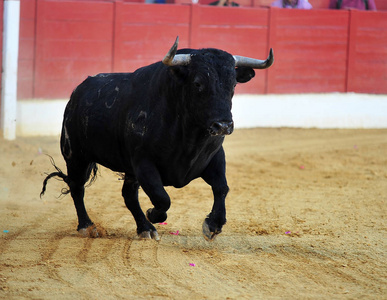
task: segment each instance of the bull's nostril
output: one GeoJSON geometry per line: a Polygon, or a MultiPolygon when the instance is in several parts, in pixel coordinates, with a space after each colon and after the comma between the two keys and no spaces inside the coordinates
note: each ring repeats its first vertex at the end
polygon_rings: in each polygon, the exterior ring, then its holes
{"type": "Polygon", "coordinates": [[[211,125],[209,130],[212,135],[227,135],[232,133],[233,131],[234,124],[231,120],[231,122],[215,122],[211,125]]]}
{"type": "Polygon", "coordinates": [[[219,122],[214,122],[212,126],[215,131],[218,131],[222,129],[223,128],[223,124],[219,122]]]}
{"type": "Polygon", "coordinates": [[[232,121],[228,123],[228,126],[227,133],[230,134],[232,133],[234,129],[234,125],[233,121],[232,121]]]}

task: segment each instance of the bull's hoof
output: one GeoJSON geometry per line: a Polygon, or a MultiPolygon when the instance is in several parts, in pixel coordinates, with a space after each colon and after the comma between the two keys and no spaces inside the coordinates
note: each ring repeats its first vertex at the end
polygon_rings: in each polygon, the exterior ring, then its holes
{"type": "Polygon", "coordinates": [[[82,228],[78,229],[78,232],[80,236],[85,237],[96,238],[103,237],[106,233],[104,229],[103,228],[99,228],[95,225],[93,224],[86,228],[82,228]]]}
{"type": "Polygon", "coordinates": [[[154,224],[156,223],[160,223],[164,222],[167,218],[167,213],[165,212],[158,212],[153,208],[151,208],[147,210],[146,215],[147,218],[150,222],[154,224]]]}
{"type": "Polygon", "coordinates": [[[157,241],[161,240],[160,239],[158,232],[155,230],[151,230],[149,231],[144,231],[138,234],[139,238],[142,239],[153,239],[157,241]]]}
{"type": "Polygon", "coordinates": [[[217,229],[213,230],[211,230],[209,225],[208,224],[208,218],[206,218],[203,223],[202,228],[203,233],[204,237],[207,241],[214,241],[217,235],[221,233],[221,230],[217,229]]]}

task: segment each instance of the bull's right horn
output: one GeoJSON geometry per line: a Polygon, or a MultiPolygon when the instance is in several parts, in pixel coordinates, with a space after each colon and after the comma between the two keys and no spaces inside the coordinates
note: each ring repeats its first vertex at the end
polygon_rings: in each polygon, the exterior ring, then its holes
{"type": "Polygon", "coordinates": [[[254,69],[264,69],[268,68],[273,64],[274,60],[273,50],[271,48],[270,51],[268,58],[266,60],[262,60],[239,56],[234,55],[235,62],[235,66],[238,67],[250,67],[254,69]]]}
{"type": "Polygon", "coordinates": [[[162,61],[162,63],[168,66],[188,65],[190,63],[191,59],[191,55],[189,54],[176,54],[178,46],[179,38],[177,35],[177,37],[174,44],[168,52],[162,61]]]}

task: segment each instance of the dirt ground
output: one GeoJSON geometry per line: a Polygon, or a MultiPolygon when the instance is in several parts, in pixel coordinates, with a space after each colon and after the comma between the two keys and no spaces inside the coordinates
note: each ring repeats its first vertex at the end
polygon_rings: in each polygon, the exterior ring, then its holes
{"type": "MultiPolygon", "coordinates": [[[[93,221],[106,230],[105,237],[94,239],[80,237],[77,233],[76,213],[70,196],[58,197],[64,182],[50,180],[45,197],[39,199],[44,173],[54,171],[45,153],[52,155],[59,167],[65,170],[64,162],[59,151],[58,137],[32,138],[20,138],[13,142],[0,139],[0,299],[387,299],[387,220],[387,130],[330,130],[277,128],[273,129],[239,129],[226,139],[227,174],[230,190],[227,200],[227,223],[215,241],[211,243],[204,240],[201,231],[202,222],[212,205],[211,189],[200,179],[181,189],[167,188],[173,202],[165,225],[157,225],[161,241],[141,240],[136,237],[135,224],[121,197],[121,183],[117,174],[101,167],[99,178],[86,192],[86,206],[93,221]]],[[[141,202],[144,210],[152,206],[141,191],[141,202]]]]}

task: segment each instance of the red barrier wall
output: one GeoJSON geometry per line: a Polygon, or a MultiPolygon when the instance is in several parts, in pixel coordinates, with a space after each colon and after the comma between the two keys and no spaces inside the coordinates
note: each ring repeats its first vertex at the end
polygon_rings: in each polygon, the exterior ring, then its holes
{"type": "Polygon", "coordinates": [[[321,92],[346,92],[346,66],[349,11],[311,10],[295,10],[271,8],[269,45],[275,49],[275,58],[277,63],[269,70],[268,93],[295,93],[302,92],[306,93],[321,92]]]}
{"type": "Polygon", "coordinates": [[[19,39],[19,48],[18,71],[18,98],[33,98],[34,80],[33,82],[34,74],[35,46],[36,20],[36,4],[37,0],[22,0],[20,7],[20,16],[19,39]]]}
{"type": "Polygon", "coordinates": [[[75,86],[88,75],[103,72],[112,72],[112,57],[114,3],[109,2],[69,1],[42,1],[37,1],[37,18],[35,64],[34,81],[34,98],[47,98],[68,97],[75,86]]]}
{"type": "Polygon", "coordinates": [[[387,93],[387,12],[370,12],[358,11],[352,10],[350,16],[350,46],[348,56],[348,79],[347,90],[351,92],[370,93],[387,93]]]}
{"type": "Polygon", "coordinates": [[[114,47],[114,64],[113,68],[114,72],[124,72],[133,71],[138,68],[156,61],[160,61],[168,51],[177,36],[180,36],[179,48],[185,48],[189,47],[190,21],[190,6],[163,4],[165,5],[150,5],[116,2],[116,9],[114,47]]]}
{"type": "Polygon", "coordinates": [[[21,11],[18,98],[68,98],[74,88],[87,76],[102,72],[130,72],[142,66],[161,60],[178,34],[180,38],[180,48],[214,47],[225,50],[233,54],[249,56],[264,59],[272,46],[275,56],[275,64],[269,70],[256,70],[256,78],[250,82],[237,87],[238,93],[294,93],[317,92],[345,92],[349,91],[379,93],[387,93],[387,37],[387,12],[365,12],[349,10],[296,10],[269,8],[217,7],[198,5],[147,5],[118,0],[114,1],[92,0],[75,1],[65,0],[22,0],[21,11]]]}
{"type": "MultiPolygon", "coordinates": [[[[262,9],[231,7],[227,7],[199,6],[192,6],[191,40],[190,44],[192,48],[198,48],[209,47],[221,49],[233,54],[263,59],[267,57],[269,50],[267,41],[269,16],[267,9],[262,9]]],[[[236,92],[251,93],[266,93],[266,70],[256,70],[256,78],[248,83],[242,85],[238,85],[236,92]]]]}

